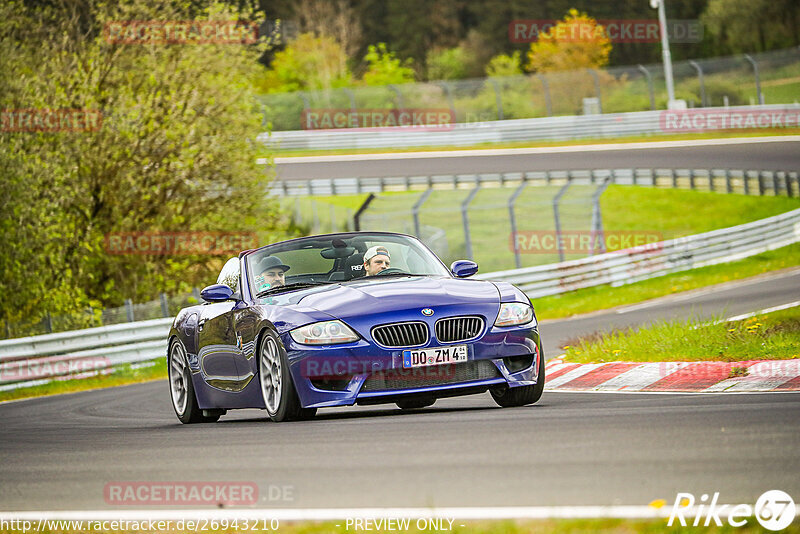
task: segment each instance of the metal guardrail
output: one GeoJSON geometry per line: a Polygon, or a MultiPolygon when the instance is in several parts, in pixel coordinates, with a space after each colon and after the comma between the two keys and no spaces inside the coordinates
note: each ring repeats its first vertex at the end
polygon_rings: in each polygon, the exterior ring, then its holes
{"type": "MultiPolygon", "coordinates": [[[[682,133],[665,131],[662,122],[663,114],[670,112],[663,110],[594,115],[578,115],[478,122],[454,124],[448,131],[436,131],[410,127],[383,128],[378,131],[370,129],[313,130],[276,131],[259,135],[258,141],[282,149],[307,150],[455,146],[522,141],[545,140],[567,140],[585,138],[610,138],[637,135],[662,133],[682,133]]],[[[725,114],[734,112],[795,113],[800,112],[800,105],[796,104],[766,105],[702,108],[703,113],[725,114]]]]}
{"type": "Polygon", "coordinates": [[[445,189],[509,187],[517,187],[525,181],[531,186],[556,184],[561,185],[569,181],[577,185],[601,184],[607,180],[614,184],[695,189],[709,191],[763,195],[768,193],[776,195],[800,196],[800,183],[797,172],[723,169],[680,169],[639,168],[635,169],[610,169],[539,171],[450,175],[399,176],[391,177],[369,177],[276,181],[272,182],[270,194],[283,197],[310,196],[327,196],[406,191],[420,191],[428,189],[445,189]]]}
{"type": "MultiPolygon", "coordinates": [[[[607,284],[617,286],[664,275],[670,273],[739,259],[800,241],[800,208],[787,213],[738,226],[561,263],[477,275],[475,278],[510,282],[518,285],[532,298],[562,293],[578,289],[607,284]]],[[[44,383],[54,379],[75,378],[94,375],[122,364],[148,361],[166,356],[167,336],[172,319],[158,319],[89,329],[0,341],[0,391],[44,383]]]]}
{"type": "Polygon", "coordinates": [[[780,215],[733,227],[637,247],[559,263],[476,275],[476,278],[509,282],[517,285],[532,298],[554,295],[579,289],[608,284],[614,287],[676,272],[740,259],[792,244],[800,241],[800,208],[780,215]]]}
{"type": "Polygon", "coordinates": [[[97,374],[122,364],[147,361],[166,356],[168,334],[173,318],[165,318],[50,334],[5,340],[0,340],[0,390],[11,389],[47,382],[53,379],[62,379],[97,374]]]}

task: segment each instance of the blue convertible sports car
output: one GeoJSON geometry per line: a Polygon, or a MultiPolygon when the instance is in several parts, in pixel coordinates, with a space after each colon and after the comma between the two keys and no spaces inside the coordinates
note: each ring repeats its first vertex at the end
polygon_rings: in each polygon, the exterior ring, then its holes
{"type": "Polygon", "coordinates": [[[312,418],[318,408],[359,404],[396,403],[402,410],[431,406],[437,398],[489,392],[500,406],[521,406],[538,401],[544,386],[544,362],[534,310],[524,293],[509,283],[469,280],[479,267],[471,261],[455,261],[449,270],[421,241],[407,235],[373,232],[352,232],[299,238],[243,252],[225,264],[216,283],[201,292],[205,303],[180,310],[170,331],[167,355],[171,396],[176,415],[183,423],[212,422],[233,408],[264,408],[273,421],[312,418]]]}

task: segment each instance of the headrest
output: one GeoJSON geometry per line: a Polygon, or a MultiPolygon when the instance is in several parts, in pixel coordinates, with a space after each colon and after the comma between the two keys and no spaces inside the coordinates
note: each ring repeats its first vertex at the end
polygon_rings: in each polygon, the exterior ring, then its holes
{"type": "Polygon", "coordinates": [[[364,276],[365,273],[363,265],[363,254],[359,253],[356,253],[347,258],[344,263],[345,280],[347,280],[364,276]]]}

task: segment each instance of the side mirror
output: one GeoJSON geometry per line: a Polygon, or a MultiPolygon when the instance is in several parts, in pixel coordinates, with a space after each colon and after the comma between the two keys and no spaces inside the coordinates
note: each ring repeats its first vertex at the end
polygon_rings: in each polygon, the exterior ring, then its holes
{"type": "Polygon", "coordinates": [[[230,287],[224,284],[214,284],[204,288],[200,293],[202,299],[208,302],[222,302],[231,299],[234,293],[230,287]]]}
{"type": "Polygon", "coordinates": [[[467,260],[457,260],[452,263],[450,268],[452,273],[459,278],[463,278],[471,276],[478,272],[478,266],[475,262],[467,260]]]}

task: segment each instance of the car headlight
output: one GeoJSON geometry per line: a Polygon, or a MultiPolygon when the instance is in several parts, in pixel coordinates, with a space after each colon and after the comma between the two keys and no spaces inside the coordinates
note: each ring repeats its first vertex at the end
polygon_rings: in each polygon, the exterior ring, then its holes
{"type": "Polygon", "coordinates": [[[345,343],[355,341],[359,339],[358,335],[350,328],[342,322],[338,320],[327,321],[314,323],[289,331],[290,335],[295,342],[303,344],[316,345],[345,343]]]}
{"type": "Polygon", "coordinates": [[[515,303],[501,303],[499,313],[494,326],[510,326],[526,324],[534,320],[533,308],[527,304],[513,302],[515,303]]]}

